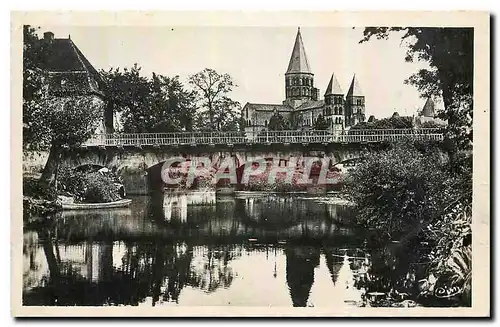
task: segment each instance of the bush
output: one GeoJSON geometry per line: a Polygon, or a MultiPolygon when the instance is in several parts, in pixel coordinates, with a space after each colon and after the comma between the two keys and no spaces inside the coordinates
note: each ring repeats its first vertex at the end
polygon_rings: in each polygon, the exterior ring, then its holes
{"type": "Polygon", "coordinates": [[[67,167],[62,167],[59,171],[58,175],[59,185],[59,189],[63,195],[73,196],[76,202],[82,202],[97,203],[104,202],[112,202],[120,199],[119,192],[114,180],[111,176],[101,174],[98,172],[79,172],[67,167]]]}
{"type": "MultiPolygon", "coordinates": [[[[369,155],[347,177],[342,191],[346,197],[355,203],[358,223],[374,230],[378,236],[385,234],[388,238],[403,241],[396,244],[401,248],[397,259],[402,262],[399,275],[395,273],[396,279],[383,283],[387,289],[396,287],[410,275],[413,268],[412,263],[418,263],[419,271],[428,275],[426,286],[419,295],[434,298],[438,295],[456,294],[454,301],[462,305],[470,305],[472,260],[471,254],[472,180],[472,158],[470,153],[461,153],[451,163],[439,148],[428,144],[426,148],[420,144],[407,141],[397,145],[387,151],[369,155]],[[437,290],[431,294],[430,289],[437,290]]],[[[385,239],[378,237],[377,243],[385,239]]]]}
{"type": "Polygon", "coordinates": [[[34,199],[55,200],[56,196],[56,192],[54,187],[39,183],[38,179],[34,178],[23,178],[23,195],[28,196],[34,199]]]}
{"type": "Polygon", "coordinates": [[[418,230],[440,214],[440,210],[446,206],[457,194],[454,184],[455,180],[448,173],[446,156],[436,148],[428,150],[424,153],[418,150],[411,141],[405,141],[386,151],[370,154],[347,176],[343,190],[344,196],[355,203],[358,213],[357,217],[358,223],[379,231],[390,237],[406,234],[411,231],[418,230]]]}

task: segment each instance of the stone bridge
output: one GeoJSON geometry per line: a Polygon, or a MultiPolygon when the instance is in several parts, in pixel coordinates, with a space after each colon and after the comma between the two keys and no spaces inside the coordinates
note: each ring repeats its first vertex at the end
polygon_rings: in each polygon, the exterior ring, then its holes
{"type": "Polygon", "coordinates": [[[174,133],[124,134],[96,134],[80,148],[71,150],[66,154],[64,163],[74,168],[87,165],[98,167],[106,167],[121,176],[128,193],[143,194],[163,186],[161,171],[163,165],[168,159],[179,158],[188,162],[194,158],[207,158],[210,163],[212,171],[217,171],[223,162],[231,161],[235,167],[240,168],[256,159],[272,160],[282,165],[294,158],[298,166],[304,166],[304,157],[325,158],[332,165],[348,160],[362,157],[364,153],[378,150],[385,147],[391,142],[407,138],[438,141],[442,140],[442,132],[437,129],[394,129],[392,130],[353,130],[348,132],[308,131],[265,131],[255,135],[242,132],[208,132],[174,133]]]}
{"type": "Polygon", "coordinates": [[[98,147],[90,146],[72,150],[65,155],[65,159],[63,163],[75,168],[88,165],[98,167],[106,167],[120,175],[129,194],[144,194],[151,190],[161,186],[161,169],[165,161],[179,157],[189,161],[195,157],[208,158],[216,171],[221,163],[229,158],[234,161],[234,167],[240,167],[256,159],[279,160],[281,164],[293,158],[297,160],[297,164],[303,164],[306,157],[326,158],[332,164],[340,163],[348,159],[358,158],[368,151],[377,151],[382,145],[342,144],[313,144],[303,145],[299,144],[287,145],[274,144],[270,146],[263,145],[237,146],[218,145],[214,146],[190,146],[168,147],[143,146],[139,147],[130,146],[120,147],[98,147]]]}

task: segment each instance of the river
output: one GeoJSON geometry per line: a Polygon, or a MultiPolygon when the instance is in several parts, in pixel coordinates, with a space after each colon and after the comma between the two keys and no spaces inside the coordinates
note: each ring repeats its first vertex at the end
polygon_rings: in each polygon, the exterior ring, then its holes
{"type": "Polygon", "coordinates": [[[349,227],[353,217],[349,207],[332,197],[250,193],[229,197],[216,197],[210,194],[191,193],[187,194],[157,194],[149,196],[134,197],[130,208],[89,211],[60,212],[51,220],[39,225],[25,227],[23,251],[23,305],[70,305],[93,306],[111,305],[182,306],[296,306],[360,306],[366,304],[364,293],[368,290],[377,297],[377,290],[387,291],[404,276],[408,279],[408,257],[404,252],[399,254],[396,261],[388,261],[387,249],[367,250],[365,233],[361,230],[349,227]],[[375,276],[367,277],[369,269],[375,276]]]}

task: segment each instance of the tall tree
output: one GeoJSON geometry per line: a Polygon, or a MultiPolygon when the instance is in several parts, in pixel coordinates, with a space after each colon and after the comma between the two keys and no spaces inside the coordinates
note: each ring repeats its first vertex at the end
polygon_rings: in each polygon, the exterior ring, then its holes
{"type": "Polygon", "coordinates": [[[373,37],[386,40],[391,32],[403,32],[402,40],[406,42],[407,50],[405,60],[409,62],[416,60],[428,62],[430,68],[420,70],[407,79],[406,83],[416,86],[423,97],[436,96],[441,96],[444,103],[444,110],[437,113],[439,117],[448,121],[447,137],[453,147],[452,152],[462,149],[469,149],[472,144],[473,90],[473,55],[474,33],[473,28],[426,28],[404,27],[369,27],[364,29],[364,36],[360,43],[366,42],[373,37]]]}
{"type": "Polygon", "coordinates": [[[193,130],[196,108],[196,92],[186,90],[178,77],[168,77],[154,73],[150,79],[141,75],[141,69],[136,63],[131,69],[126,68],[122,71],[118,68],[102,72],[109,84],[109,100],[113,103],[115,111],[121,113],[121,121],[124,132],[135,133],[188,131],[193,130]]]}
{"type": "Polygon", "coordinates": [[[41,183],[52,183],[64,147],[73,147],[78,146],[89,138],[97,127],[98,122],[102,119],[103,109],[101,103],[88,96],[58,97],[48,96],[48,91],[47,75],[44,69],[44,44],[39,40],[35,29],[29,26],[24,26],[23,53],[23,148],[33,150],[45,150],[50,149],[49,156],[40,179],[41,183]]]}
{"type": "Polygon", "coordinates": [[[239,103],[230,99],[227,95],[237,86],[234,82],[233,78],[228,74],[220,74],[212,69],[207,68],[189,77],[189,82],[194,88],[198,94],[201,101],[201,106],[206,113],[209,123],[209,128],[212,130],[224,130],[225,124],[221,123],[228,119],[232,119],[240,107],[239,103]]]}

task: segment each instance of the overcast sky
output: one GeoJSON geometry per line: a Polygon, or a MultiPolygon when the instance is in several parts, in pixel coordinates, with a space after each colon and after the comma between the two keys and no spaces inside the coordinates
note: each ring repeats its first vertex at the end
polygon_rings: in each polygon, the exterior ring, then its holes
{"type": "MultiPolygon", "coordinates": [[[[239,86],[232,92],[231,97],[243,105],[247,102],[260,103],[281,103],[284,99],[284,74],[287,68],[297,31],[297,26],[285,27],[149,27],[110,27],[42,26],[40,32],[51,30],[57,38],[71,38],[96,69],[108,69],[112,67],[129,67],[136,63],[140,65],[144,74],[150,76],[152,72],[170,76],[179,75],[182,82],[186,82],[188,76],[206,68],[212,68],[221,73],[229,73],[239,86]]],[[[314,74],[315,84],[323,95],[331,75],[334,72],[345,94],[355,72],[366,98],[366,114],[381,118],[390,116],[395,110],[402,114],[411,115],[423,106],[425,100],[420,98],[415,88],[403,83],[406,78],[421,68],[426,67],[425,63],[408,63],[404,62],[405,48],[397,34],[387,40],[372,40],[367,43],[359,44],[362,34],[362,28],[324,27],[301,27],[302,36],[309,63],[314,74]]]]}

